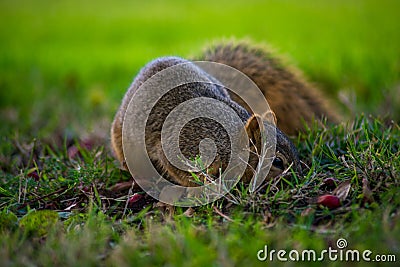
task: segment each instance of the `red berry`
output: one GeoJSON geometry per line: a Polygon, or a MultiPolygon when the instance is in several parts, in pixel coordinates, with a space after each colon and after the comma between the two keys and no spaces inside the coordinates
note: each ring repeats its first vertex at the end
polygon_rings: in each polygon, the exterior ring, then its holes
{"type": "Polygon", "coordinates": [[[132,204],[140,200],[143,196],[144,195],[136,193],[129,199],[128,203],[129,201],[129,204],[132,204]]]}
{"type": "Polygon", "coordinates": [[[326,194],[328,195],[319,196],[317,200],[317,204],[324,206],[330,209],[334,209],[341,206],[340,200],[337,196],[326,194]]]}
{"type": "Polygon", "coordinates": [[[28,172],[27,176],[34,179],[35,181],[39,181],[40,178],[37,172],[38,171],[34,171],[29,173],[28,172]]]}

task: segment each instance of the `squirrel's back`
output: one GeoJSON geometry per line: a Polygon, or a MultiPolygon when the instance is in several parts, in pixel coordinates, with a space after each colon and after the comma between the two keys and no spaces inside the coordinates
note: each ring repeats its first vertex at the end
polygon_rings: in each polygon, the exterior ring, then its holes
{"type": "MultiPolygon", "coordinates": [[[[206,49],[200,59],[210,61],[226,64],[237,69],[245,74],[255,82],[265,96],[272,110],[276,114],[278,128],[288,135],[295,135],[304,130],[304,121],[307,125],[311,125],[316,119],[320,121],[324,118],[333,123],[338,122],[338,115],[329,105],[327,99],[318,91],[295,71],[283,65],[281,61],[274,55],[266,49],[242,41],[236,42],[219,43],[206,49]]],[[[231,94],[231,98],[251,112],[248,107],[241,99],[231,94]]]]}

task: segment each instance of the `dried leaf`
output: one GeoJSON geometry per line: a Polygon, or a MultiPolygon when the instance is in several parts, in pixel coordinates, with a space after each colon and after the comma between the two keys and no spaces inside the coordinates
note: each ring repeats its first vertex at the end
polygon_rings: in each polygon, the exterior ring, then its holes
{"type": "Polygon", "coordinates": [[[303,217],[307,217],[314,214],[315,213],[315,209],[310,207],[306,208],[306,209],[302,211],[301,216],[303,217]]]}
{"type": "Polygon", "coordinates": [[[117,183],[112,186],[111,186],[109,190],[116,193],[126,190],[127,190],[131,188],[138,188],[137,184],[132,180],[130,181],[128,181],[117,183]]]}
{"type": "Polygon", "coordinates": [[[343,182],[337,186],[337,187],[332,193],[333,195],[338,197],[342,202],[346,199],[349,193],[351,186],[351,185],[350,181],[345,181],[343,182]]]}
{"type": "Polygon", "coordinates": [[[373,194],[369,187],[369,184],[367,179],[365,178],[363,178],[362,182],[363,184],[362,189],[363,187],[362,193],[363,191],[363,202],[366,203],[373,203],[374,201],[373,194]]]}
{"type": "Polygon", "coordinates": [[[191,207],[190,207],[182,214],[186,217],[190,217],[189,218],[193,217],[193,216],[195,212],[195,210],[191,207]]]}
{"type": "Polygon", "coordinates": [[[233,222],[233,220],[228,216],[224,214],[215,206],[213,208],[215,213],[216,213],[228,221],[233,222]]]}

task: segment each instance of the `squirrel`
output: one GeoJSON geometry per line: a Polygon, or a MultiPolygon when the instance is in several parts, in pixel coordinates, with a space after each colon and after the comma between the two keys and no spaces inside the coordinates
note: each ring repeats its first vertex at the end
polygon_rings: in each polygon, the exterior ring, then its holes
{"type": "MultiPolygon", "coordinates": [[[[249,155],[248,165],[241,179],[245,183],[250,183],[259,160],[257,152],[261,150],[261,130],[258,123],[263,120],[256,114],[251,114],[243,107],[231,99],[227,91],[223,86],[216,84],[214,78],[191,62],[177,57],[163,57],[148,63],[137,75],[124,97],[121,105],[115,116],[111,129],[111,140],[112,148],[117,159],[121,162],[123,167],[127,167],[124,157],[122,141],[122,130],[124,117],[130,101],[137,90],[144,82],[157,73],[169,67],[179,64],[187,63],[193,65],[197,75],[208,78],[213,83],[191,83],[181,85],[171,90],[162,97],[153,108],[147,120],[146,129],[146,146],[149,157],[158,172],[171,182],[183,186],[196,186],[190,173],[179,169],[169,163],[161,144],[161,131],[165,120],[170,112],[180,104],[188,100],[198,97],[206,97],[215,99],[224,103],[236,112],[243,124],[249,139],[251,153],[249,155]]],[[[217,156],[211,165],[209,175],[216,177],[221,169],[225,168],[229,162],[230,150],[229,137],[224,129],[213,120],[205,118],[196,118],[187,123],[180,133],[180,141],[179,146],[185,158],[193,158],[197,156],[200,141],[206,138],[214,140],[217,150],[217,156]]],[[[268,174],[267,179],[275,177],[291,166],[295,172],[301,173],[301,166],[295,146],[285,134],[276,127],[276,154],[268,174]]],[[[270,123],[263,121],[264,127],[270,127],[270,123]]],[[[233,128],[238,126],[232,124],[233,128]]]]}
{"type": "MultiPolygon", "coordinates": [[[[277,121],[277,126],[281,131],[290,136],[296,136],[301,132],[305,132],[305,126],[310,126],[315,122],[322,122],[325,118],[328,123],[338,123],[340,117],[335,110],[330,105],[326,97],[303,78],[299,70],[289,67],[285,67],[280,59],[269,50],[261,46],[255,45],[247,41],[237,41],[221,42],[208,47],[197,60],[212,61],[228,65],[239,70],[253,80],[258,87],[262,92],[267,100],[270,107],[275,114],[277,121]]],[[[248,106],[238,96],[231,94],[231,98],[251,112],[248,106]]]]}
{"type": "MultiPolygon", "coordinates": [[[[277,119],[276,138],[276,153],[269,173],[266,179],[270,179],[279,175],[290,166],[300,175],[302,171],[296,148],[286,135],[295,135],[304,130],[305,124],[310,125],[316,119],[321,120],[326,117],[329,122],[337,122],[338,116],[329,106],[320,93],[294,71],[283,67],[281,62],[268,51],[242,41],[233,43],[221,43],[207,48],[201,57],[197,59],[222,63],[235,68],[248,76],[261,89],[277,119]]],[[[168,180],[182,186],[195,186],[191,174],[180,170],[168,163],[161,146],[161,128],[169,112],[183,102],[191,98],[205,96],[214,98],[227,104],[237,113],[245,125],[245,129],[249,137],[249,142],[253,144],[247,167],[241,179],[246,183],[250,182],[258,162],[257,151],[261,150],[261,137],[260,128],[257,121],[261,119],[259,115],[253,114],[249,107],[239,96],[217,85],[192,84],[181,86],[167,93],[159,102],[150,115],[146,127],[146,147],[150,158],[159,173],[164,175],[168,180]]],[[[210,138],[216,142],[218,153],[217,157],[211,166],[215,170],[226,165],[229,148],[226,135],[214,121],[198,118],[185,125],[179,144],[183,154],[188,158],[195,157],[198,153],[199,140],[210,138]]],[[[121,105],[115,116],[111,129],[111,139],[112,149],[116,158],[121,162],[123,168],[127,168],[124,157],[122,145],[122,126],[126,110],[131,99],[140,86],[153,75],[167,68],[178,64],[191,62],[177,57],[163,57],[155,60],[147,64],[136,77],[124,97],[121,105]]],[[[208,76],[210,75],[199,68],[199,75],[208,76]]],[[[213,81],[213,77],[208,77],[213,81]]]]}

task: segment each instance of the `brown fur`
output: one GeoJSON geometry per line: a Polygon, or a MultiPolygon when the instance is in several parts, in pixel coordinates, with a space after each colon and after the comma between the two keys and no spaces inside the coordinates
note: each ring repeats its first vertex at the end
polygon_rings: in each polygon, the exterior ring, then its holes
{"type": "MultiPolygon", "coordinates": [[[[297,135],[300,131],[304,131],[304,122],[310,126],[316,120],[320,121],[325,117],[328,122],[337,123],[339,117],[337,113],[330,107],[326,98],[302,77],[297,70],[285,68],[279,59],[266,49],[256,46],[244,41],[238,42],[229,42],[217,44],[206,49],[202,56],[198,59],[226,64],[239,70],[248,76],[255,82],[266,98],[277,119],[277,125],[280,130],[289,135],[297,135]]],[[[235,95],[231,95],[232,99],[244,107],[251,113],[251,111],[245,103],[235,95]]]]}

